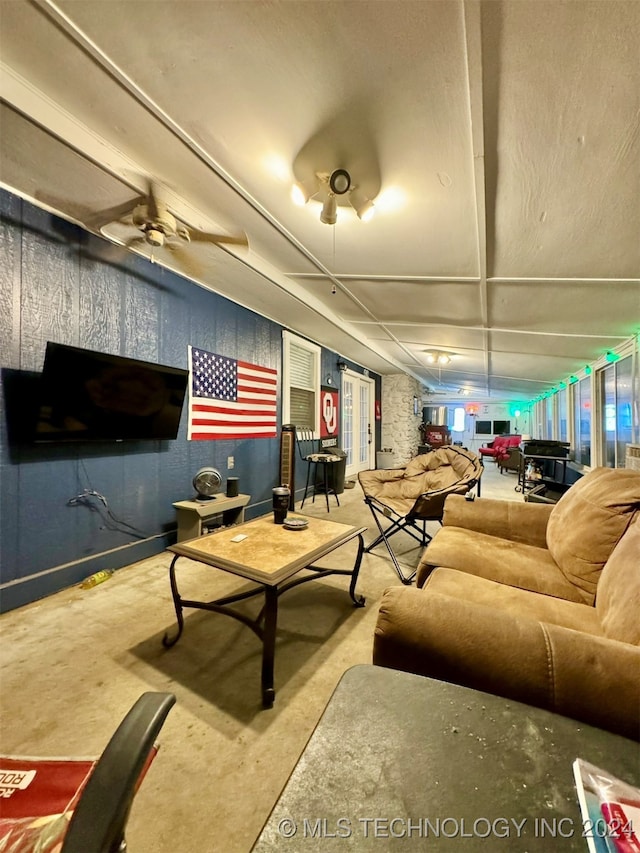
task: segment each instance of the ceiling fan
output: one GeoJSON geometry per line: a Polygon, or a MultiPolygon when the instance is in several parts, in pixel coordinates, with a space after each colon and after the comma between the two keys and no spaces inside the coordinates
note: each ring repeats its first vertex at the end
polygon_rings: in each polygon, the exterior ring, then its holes
{"type": "Polygon", "coordinates": [[[99,214],[86,224],[100,231],[103,236],[121,243],[128,249],[140,251],[152,261],[161,260],[164,256],[168,263],[177,262],[181,269],[189,274],[198,275],[202,271],[193,254],[188,251],[190,244],[205,243],[219,245],[227,244],[248,247],[247,235],[243,233],[236,236],[208,232],[190,227],[176,218],[169,210],[157,186],[150,182],[148,194],[99,214]],[[150,247],[150,253],[145,252],[146,247],[150,247]]]}

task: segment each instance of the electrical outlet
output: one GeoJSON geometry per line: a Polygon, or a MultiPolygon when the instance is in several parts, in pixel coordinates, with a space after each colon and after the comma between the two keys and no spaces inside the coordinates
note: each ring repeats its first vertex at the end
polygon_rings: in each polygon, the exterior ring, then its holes
{"type": "Polygon", "coordinates": [[[227,468],[229,469],[233,469],[235,464],[233,456],[229,456],[227,460],[227,468]]]}

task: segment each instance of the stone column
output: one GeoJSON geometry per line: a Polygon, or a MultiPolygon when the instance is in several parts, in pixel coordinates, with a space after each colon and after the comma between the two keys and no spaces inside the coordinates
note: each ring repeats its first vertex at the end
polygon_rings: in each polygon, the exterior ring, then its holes
{"type": "Polygon", "coordinates": [[[392,448],[394,456],[394,466],[401,467],[417,454],[420,439],[419,426],[422,421],[422,385],[415,379],[405,374],[382,375],[382,394],[381,405],[382,427],[381,431],[382,449],[392,448]],[[419,414],[414,415],[414,397],[418,398],[419,414]]]}

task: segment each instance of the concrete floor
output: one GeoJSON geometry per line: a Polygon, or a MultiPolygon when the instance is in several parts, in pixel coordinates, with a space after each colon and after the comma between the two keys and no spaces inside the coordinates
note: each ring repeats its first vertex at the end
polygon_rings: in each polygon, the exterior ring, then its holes
{"type": "MultiPolygon", "coordinates": [[[[169,691],[178,698],[160,734],[161,749],[135,799],[127,831],[129,849],[138,853],[248,853],[343,672],[355,664],[370,663],[373,634],[379,600],[385,588],[400,583],[383,548],[363,559],[357,591],[367,597],[366,608],[354,609],[347,592],[347,578],[337,576],[296,588],[281,598],[276,663],[276,701],[273,710],[260,709],[260,646],[252,632],[236,621],[201,611],[187,611],[185,632],[176,647],[166,650],[160,642],[166,630],[172,630],[176,621],[167,577],[171,554],[164,553],[118,570],[110,580],[88,591],[74,587],[0,617],[3,638],[0,665],[1,752],[28,755],[96,755],[101,753],[117,724],[143,691],[169,691]]],[[[180,591],[185,597],[212,599],[243,587],[236,577],[182,560],[179,571],[180,591]]],[[[358,486],[341,494],[341,508],[332,503],[330,519],[370,527],[364,540],[371,541],[374,525],[358,486]]],[[[516,474],[501,474],[490,461],[482,478],[482,496],[523,501],[515,490],[516,474]]],[[[324,560],[326,565],[352,567],[356,544],[350,543],[324,560]]],[[[415,567],[421,549],[408,544],[400,562],[415,567]]],[[[315,505],[305,504],[304,513],[326,517],[325,504],[317,498],[315,505]]],[[[256,602],[245,605],[253,612],[256,602]]]]}

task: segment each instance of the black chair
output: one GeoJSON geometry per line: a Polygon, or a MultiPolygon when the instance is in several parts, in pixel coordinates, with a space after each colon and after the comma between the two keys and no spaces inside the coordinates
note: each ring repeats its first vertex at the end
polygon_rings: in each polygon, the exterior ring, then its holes
{"type": "Polygon", "coordinates": [[[523,465],[523,454],[520,447],[513,446],[506,449],[505,454],[498,459],[498,464],[501,475],[505,471],[513,471],[519,474],[523,465]]]}
{"type": "MultiPolygon", "coordinates": [[[[149,692],[141,695],[122,720],[97,761],[78,759],[23,759],[37,767],[33,772],[34,792],[26,785],[10,794],[19,809],[41,809],[28,820],[28,830],[23,830],[23,820],[14,821],[15,827],[3,826],[0,831],[21,832],[19,849],[47,849],[62,842],[61,853],[122,853],[126,850],[125,829],[135,794],[156,752],[156,738],[176,700],[174,694],[149,692]],[[64,813],[48,814],[47,807],[51,808],[50,790],[55,790],[57,799],[65,802],[64,813]],[[18,803],[20,796],[27,798],[24,807],[18,803]]],[[[14,838],[11,834],[4,839],[11,851],[14,838]]],[[[21,759],[11,756],[19,766],[21,759]]],[[[0,836],[0,848],[6,850],[0,836]]]]}
{"type": "Polygon", "coordinates": [[[115,853],[126,849],[125,830],[133,800],[142,774],[154,748],[156,738],[176,700],[173,694],[148,692],[141,696],[122,720],[101,756],[89,779],[71,819],[61,853],[86,853],[90,850],[99,853],[115,853]]]}
{"type": "Polygon", "coordinates": [[[342,457],[331,453],[318,450],[312,427],[296,427],[296,439],[300,458],[307,463],[307,472],[304,496],[300,508],[304,506],[310,487],[312,491],[312,503],[314,503],[316,495],[319,491],[325,495],[327,511],[330,512],[329,497],[330,493],[335,497],[337,505],[340,506],[337,493],[332,484],[335,480],[334,474],[330,467],[342,462],[342,457]],[[320,465],[320,474],[317,470],[320,465]]]}

